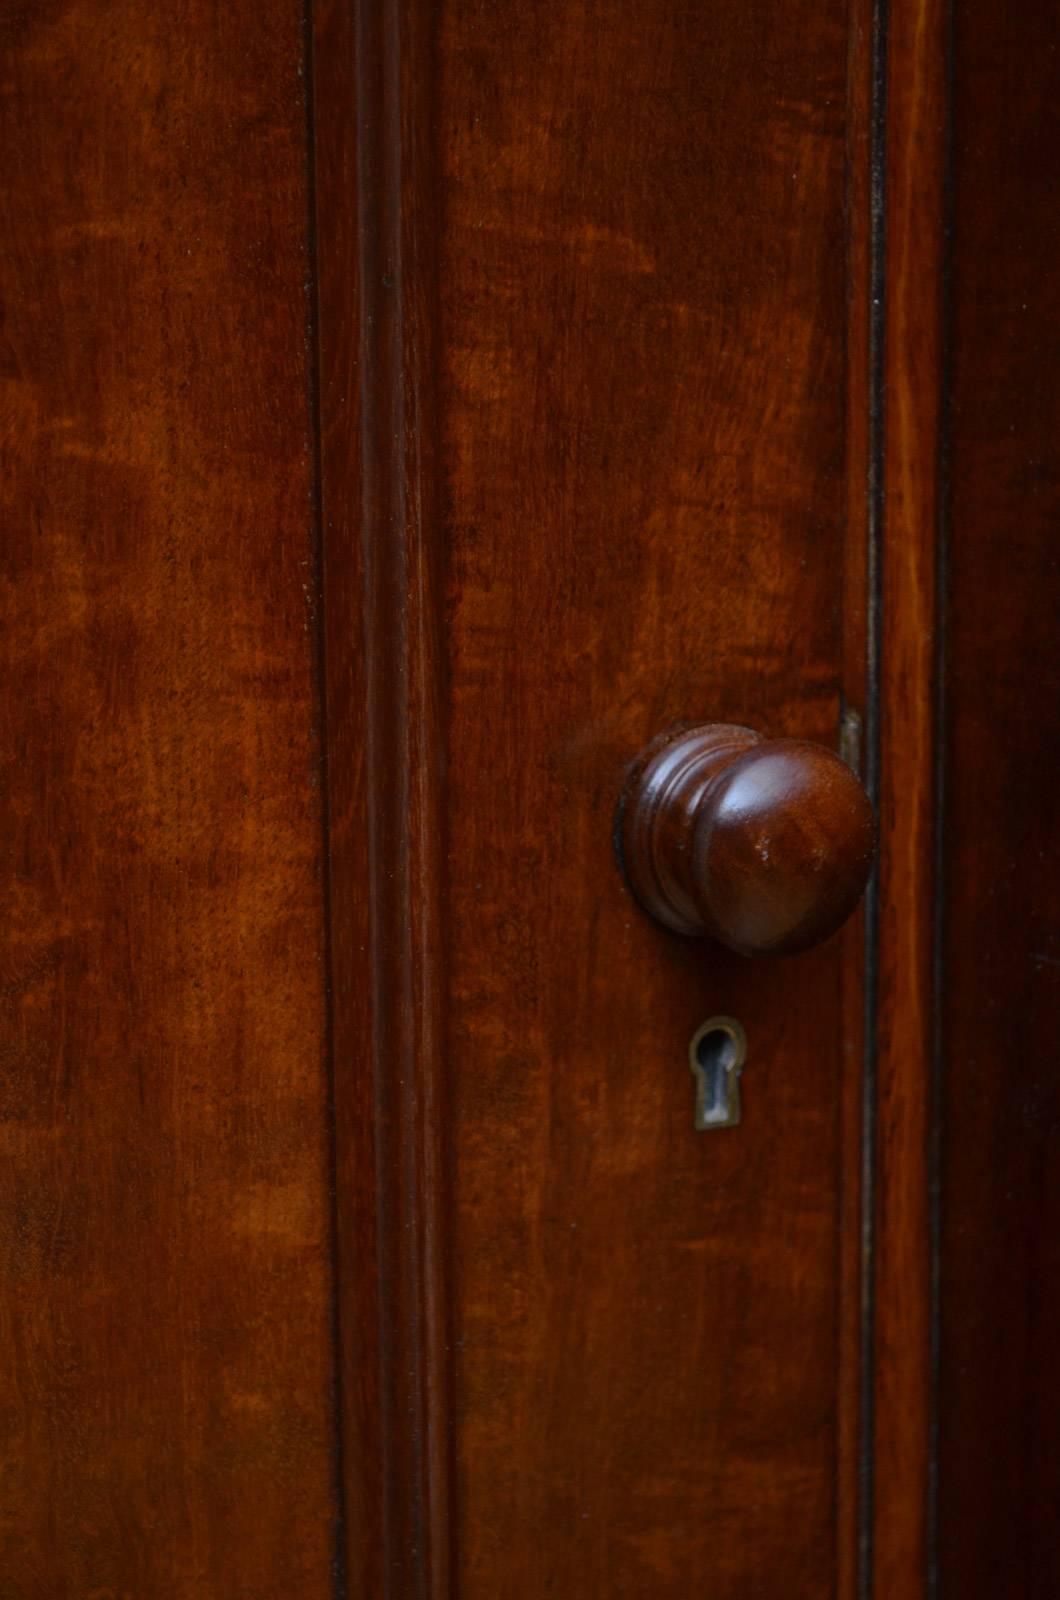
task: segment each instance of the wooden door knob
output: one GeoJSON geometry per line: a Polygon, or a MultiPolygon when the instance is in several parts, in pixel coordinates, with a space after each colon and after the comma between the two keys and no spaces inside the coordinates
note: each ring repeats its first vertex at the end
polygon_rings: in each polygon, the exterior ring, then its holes
{"type": "Polygon", "coordinates": [[[829,749],[803,740],[768,739],[741,725],[709,724],[680,730],[649,747],[638,761],[621,803],[619,837],[623,865],[630,888],[646,910],[666,926],[684,934],[712,936],[733,950],[749,955],[800,951],[826,938],[852,913],[866,886],[874,851],[875,825],[869,798],[851,769],[829,749]]]}

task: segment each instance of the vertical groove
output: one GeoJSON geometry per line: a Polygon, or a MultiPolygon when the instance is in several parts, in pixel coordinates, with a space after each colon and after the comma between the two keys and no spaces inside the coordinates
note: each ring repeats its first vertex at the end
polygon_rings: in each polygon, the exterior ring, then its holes
{"type": "MultiPolygon", "coordinates": [[[[880,808],[882,591],[881,554],[883,516],[885,439],[884,372],[886,297],[886,119],[889,0],[875,0],[872,17],[872,65],[870,155],[870,252],[868,512],[865,761],[865,784],[877,816],[880,808]]],[[[858,1600],[871,1600],[873,1590],[875,1279],[874,1271],[878,1070],[877,1041],[879,993],[879,867],[874,868],[866,898],[866,941],[864,1019],[864,1100],[862,1165],[862,1304],[860,1514],[858,1600]]]]}
{"type": "Polygon", "coordinates": [[[400,234],[401,163],[398,17],[394,6],[353,5],[358,134],[356,244],[359,260],[360,511],[363,576],[361,631],[364,684],[364,821],[366,829],[371,1103],[376,1151],[374,1229],[378,1274],[376,1306],[380,1429],[383,1600],[403,1594],[423,1595],[419,1574],[423,1519],[422,1461],[417,1396],[401,1392],[416,1381],[415,1353],[419,1328],[407,1125],[412,1050],[409,1039],[407,909],[409,900],[407,731],[409,722],[407,585],[403,477],[400,234]],[[402,1410],[408,1415],[402,1454],[397,1431],[402,1410]]]}
{"type": "MultiPolygon", "coordinates": [[[[408,1256],[399,1246],[407,1238],[408,1174],[402,1115],[409,1063],[405,1031],[406,949],[400,948],[396,969],[387,954],[392,933],[392,908],[408,905],[407,854],[400,827],[408,815],[407,767],[402,743],[409,716],[406,670],[407,620],[401,598],[407,592],[401,466],[400,285],[394,286],[400,226],[393,213],[400,204],[400,122],[395,143],[394,5],[373,6],[354,0],[357,119],[357,246],[359,262],[361,534],[363,565],[362,626],[365,708],[365,817],[368,877],[371,1100],[376,1151],[375,1240],[379,1272],[377,1307],[381,1429],[383,1600],[400,1600],[402,1566],[395,1559],[396,1546],[407,1538],[413,1563],[422,1546],[422,1481],[415,1402],[409,1405],[408,1461],[399,1461],[394,1430],[401,1407],[399,1365],[412,1357],[416,1331],[406,1321],[397,1338],[396,1319],[415,1315],[414,1302],[406,1299],[408,1256]],[[388,807],[380,804],[381,790],[389,795],[388,807]]],[[[413,1570],[408,1595],[423,1594],[413,1570]]]]}
{"type": "Polygon", "coordinates": [[[313,0],[313,78],[322,572],[336,1194],[336,1247],[348,1586],[368,1600],[441,1600],[448,1592],[447,1358],[438,1212],[445,1206],[441,1154],[443,1039],[438,971],[443,873],[441,786],[443,743],[434,432],[435,328],[432,12],[427,0],[313,0]]]}
{"type": "Polygon", "coordinates": [[[946,895],[945,850],[946,839],[947,689],[946,679],[951,518],[951,466],[953,378],[953,300],[952,293],[955,166],[954,136],[955,12],[953,0],[948,0],[946,15],[946,110],[943,189],[943,233],[940,296],[941,343],[939,416],[938,502],[936,540],[935,733],[936,737],[935,790],[933,976],[933,1020],[929,1166],[931,1332],[930,1366],[931,1398],[929,1426],[928,1598],[937,1600],[939,1588],[939,1426],[941,1326],[941,1173],[944,1052],[943,1001],[946,949],[946,895]]]}
{"type": "Polygon", "coordinates": [[[323,538],[318,237],[316,176],[313,38],[313,0],[305,0],[302,13],[302,53],[306,146],[307,243],[306,338],[311,460],[311,551],[314,606],[319,756],[317,766],[320,787],[325,990],[324,1032],[330,1256],[333,1263],[330,1306],[333,1372],[333,1468],[335,1504],[332,1563],[334,1600],[347,1600],[346,1544],[347,1529],[344,1458],[340,1281],[338,1276],[337,1137],[335,1102],[335,1045],[333,1019],[332,876],[330,868],[330,812],[327,759],[327,672],[323,585],[323,538]]]}

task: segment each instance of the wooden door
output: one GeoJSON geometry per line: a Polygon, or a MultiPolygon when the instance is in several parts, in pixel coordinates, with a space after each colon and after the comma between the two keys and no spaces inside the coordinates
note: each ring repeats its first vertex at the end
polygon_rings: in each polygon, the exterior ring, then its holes
{"type": "Polygon", "coordinates": [[[644,745],[680,721],[738,723],[834,745],[863,718],[865,511],[851,513],[848,387],[865,381],[848,360],[847,153],[852,124],[846,6],[409,7],[361,20],[330,6],[318,17],[316,111],[328,773],[335,971],[351,979],[335,996],[340,1278],[384,1316],[344,1321],[351,1571],[355,1591],[543,1595],[749,1595],[818,1595],[852,1579],[855,1537],[861,948],[857,929],[795,962],[753,962],[667,934],[638,912],[615,866],[612,821],[629,767],[644,745]],[[747,1029],[740,1130],[697,1134],[688,1044],[699,1024],[722,1013],[747,1029]]]}
{"type": "Polygon", "coordinates": [[[1013,30],[996,1],[868,0],[479,4],[472,0],[0,1],[3,686],[5,952],[0,1040],[0,1593],[15,1600],[321,1600],[330,1597],[910,1600],[1051,1594],[1060,1580],[1052,1348],[1060,1297],[1055,1245],[1056,822],[1057,386],[1052,357],[1056,70],[1045,9],[1013,30]],[[643,749],[676,728],[723,723],[839,753],[878,813],[878,865],[863,909],[801,955],[751,957],[666,929],[639,907],[616,858],[616,810],[643,749]],[[716,1017],[746,1042],[737,1126],[700,1126],[689,1044],[716,1017]]]}

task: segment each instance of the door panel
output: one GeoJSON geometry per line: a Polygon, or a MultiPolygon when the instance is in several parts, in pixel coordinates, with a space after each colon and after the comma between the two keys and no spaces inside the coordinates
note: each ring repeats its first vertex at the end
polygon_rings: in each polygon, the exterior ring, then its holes
{"type": "Polygon", "coordinates": [[[7,1596],[289,1597],[330,1593],[334,1516],[320,798],[306,354],[306,198],[300,9],[295,3],[145,6],[134,3],[2,6],[4,170],[0,279],[3,301],[3,699],[5,948],[0,1046],[0,1367],[3,1373],[0,1589],[7,1596]]]}
{"type": "Polygon", "coordinates": [[[682,1595],[707,1580],[716,1594],[831,1591],[835,1525],[841,1007],[839,947],[760,968],[663,934],[634,908],[614,869],[611,820],[626,764],[653,735],[684,719],[735,721],[835,742],[839,727],[844,437],[844,8],[741,7],[739,13],[635,4],[605,18],[593,6],[497,11],[450,5],[438,45],[445,204],[440,251],[447,768],[446,969],[457,1573],[464,1593],[682,1595]],[[695,1132],[687,1044],[697,1025],[718,1012],[737,1016],[749,1034],[743,1125],[714,1135],[695,1132]]]}
{"type": "Polygon", "coordinates": [[[831,1594],[854,1500],[852,1467],[855,1364],[849,1344],[856,1286],[843,1253],[857,1238],[858,1121],[844,1113],[842,1068],[858,1086],[858,928],[803,957],[757,964],[661,931],[635,908],[615,867],[612,818],[628,767],[646,741],[682,720],[732,720],[837,745],[844,698],[844,562],[858,568],[864,520],[848,522],[846,143],[852,137],[846,8],[483,7],[407,7],[352,28],[341,6],[318,16],[316,93],[333,905],[341,948],[359,977],[336,997],[338,1120],[361,1157],[340,1157],[340,1198],[369,1160],[379,1181],[341,1216],[346,1272],[385,1307],[377,1398],[363,1395],[364,1330],[346,1332],[352,1507],[374,1502],[396,1530],[374,1558],[364,1546],[380,1536],[352,1509],[351,1573],[473,1595],[754,1593],[831,1594]],[[741,1127],[697,1134],[688,1041],[717,1012],[738,1017],[750,1039],[741,1127]],[[393,1446],[394,1393],[408,1396],[417,1422],[406,1442],[393,1446]],[[385,1243],[369,1264],[360,1245],[371,1214],[385,1243]],[[371,1102],[382,1132],[368,1152],[361,1117],[371,1102]],[[360,332],[349,332],[349,283],[359,282],[360,332]],[[431,1341],[445,1290],[448,1349],[431,1341]],[[375,1068],[357,1050],[375,1018],[375,1068]],[[348,106],[351,75],[363,99],[355,129],[348,106]]]}

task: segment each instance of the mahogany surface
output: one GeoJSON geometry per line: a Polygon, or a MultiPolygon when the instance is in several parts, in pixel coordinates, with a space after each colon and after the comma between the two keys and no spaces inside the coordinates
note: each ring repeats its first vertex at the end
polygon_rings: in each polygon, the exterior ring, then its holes
{"type": "Polygon", "coordinates": [[[886,85],[877,91],[877,178],[884,203],[876,231],[873,437],[871,602],[876,612],[870,651],[877,675],[876,725],[867,738],[880,819],[878,886],[870,920],[866,1029],[871,1187],[868,1215],[868,1396],[864,1433],[871,1459],[866,1580],[876,1595],[929,1600],[932,1568],[934,1457],[932,1169],[934,1141],[933,1066],[937,1042],[938,658],[940,637],[939,548],[945,450],[943,419],[950,0],[900,0],[887,6],[877,45],[886,85]]]}
{"type": "MultiPolygon", "coordinates": [[[[1047,6],[1007,17],[999,0],[747,0],[719,7],[696,0],[259,0],[0,0],[0,745],[5,938],[0,979],[0,1590],[10,1600],[611,1600],[929,1600],[1037,1600],[1060,1590],[1060,1234],[1056,802],[1060,307],[1056,268],[1060,82],[1047,6]],[[614,870],[614,809],[649,739],[679,724],[751,724],[866,785],[880,817],[879,864],[863,915],[791,961],[752,961],[653,924],[614,870]],[[710,1018],[746,1047],[739,1125],[697,1132],[689,1044],[710,1018]]],[[[671,875],[694,910],[690,812],[669,832],[671,875]]]]}
{"type": "Polygon", "coordinates": [[[307,223],[301,7],[292,0],[86,4],[1,5],[0,377],[3,412],[0,670],[4,940],[0,985],[0,1592],[9,1600],[66,1596],[169,1600],[314,1600],[331,1594],[336,1511],[318,720],[306,325],[307,223]]]}
{"type": "Polygon", "coordinates": [[[457,0],[439,20],[434,132],[445,202],[438,224],[436,394],[444,517],[437,534],[444,604],[444,1000],[447,1092],[445,1212],[451,1342],[453,1575],[460,1594],[683,1596],[706,1585],[718,1600],[760,1592],[820,1598],[836,1592],[840,1227],[858,1225],[844,1195],[839,1086],[844,1047],[840,945],[761,967],[673,939],[635,911],[612,863],[610,818],[628,766],[655,731],[682,718],[752,723],[835,746],[840,726],[844,506],[846,8],[832,4],[722,8],[638,0],[620,7],[484,8],[457,0]],[[749,1044],[739,1131],[697,1135],[686,1052],[695,1027],[717,1012],[745,1022],[749,1044]]]}
{"type": "Polygon", "coordinates": [[[782,18],[765,5],[724,14],[644,0],[599,16],[581,4],[538,10],[409,2],[385,8],[319,7],[314,54],[315,146],[340,1290],[350,1583],[420,1595],[675,1594],[708,1582],[719,1597],[782,1585],[791,1596],[851,1593],[856,1545],[860,973],[858,930],[767,974],[720,950],[707,961],[639,916],[613,867],[610,820],[630,766],[650,735],[680,718],[748,720],[835,747],[864,679],[862,610],[843,611],[846,576],[864,568],[862,517],[847,517],[848,463],[864,460],[846,404],[847,328],[868,283],[847,281],[847,137],[861,116],[863,41],[848,38],[846,8],[809,6],[782,18]],[[697,1026],[720,1011],[748,1021],[743,1124],[737,1134],[697,1135],[687,1050],[697,1026]]]}

